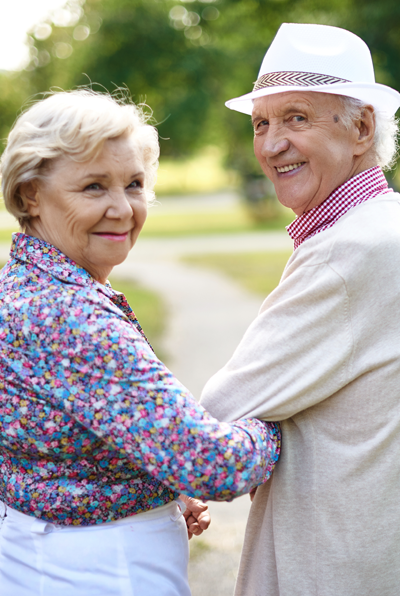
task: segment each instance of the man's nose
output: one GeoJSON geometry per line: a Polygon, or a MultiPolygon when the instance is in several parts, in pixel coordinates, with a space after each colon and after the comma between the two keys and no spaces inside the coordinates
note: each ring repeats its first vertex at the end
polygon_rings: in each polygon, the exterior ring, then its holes
{"type": "Polygon", "coordinates": [[[270,126],[268,132],[263,139],[261,150],[261,154],[265,157],[273,157],[288,150],[290,146],[290,142],[286,137],[284,129],[278,127],[274,127],[270,126]]]}

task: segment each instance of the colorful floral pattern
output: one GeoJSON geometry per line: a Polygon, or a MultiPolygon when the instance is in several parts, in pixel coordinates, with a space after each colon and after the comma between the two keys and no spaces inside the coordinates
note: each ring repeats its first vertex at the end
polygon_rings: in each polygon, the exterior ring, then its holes
{"type": "Polygon", "coordinates": [[[171,501],[178,491],[206,499],[229,500],[268,479],[280,453],[279,425],[244,419],[234,424],[219,423],[205,411],[154,354],[124,296],[107,285],[102,285],[53,246],[24,234],[15,234],[10,258],[0,275],[0,498],[14,509],[60,524],[89,525],[113,520],[157,507],[171,501]]]}

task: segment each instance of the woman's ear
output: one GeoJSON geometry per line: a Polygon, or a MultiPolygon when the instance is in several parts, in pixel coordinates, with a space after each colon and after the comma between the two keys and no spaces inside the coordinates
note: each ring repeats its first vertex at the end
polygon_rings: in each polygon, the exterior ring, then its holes
{"type": "Polygon", "coordinates": [[[39,214],[39,193],[38,184],[36,180],[32,180],[21,184],[19,189],[19,193],[24,204],[26,204],[28,213],[32,217],[37,217],[39,214]]]}
{"type": "Polygon", "coordinates": [[[359,134],[356,143],[355,154],[360,156],[364,154],[373,146],[375,131],[375,119],[374,108],[369,105],[363,107],[361,116],[355,123],[359,134]]]}

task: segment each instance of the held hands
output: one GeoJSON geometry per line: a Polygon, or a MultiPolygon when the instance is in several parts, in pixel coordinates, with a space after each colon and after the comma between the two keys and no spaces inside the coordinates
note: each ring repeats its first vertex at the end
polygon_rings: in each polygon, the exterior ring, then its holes
{"type": "Polygon", "coordinates": [[[189,541],[193,535],[199,536],[205,530],[209,527],[211,520],[207,505],[199,500],[180,493],[179,498],[186,506],[186,510],[183,515],[186,521],[189,541]]]}
{"type": "Polygon", "coordinates": [[[254,487],[250,492],[249,494],[251,502],[252,502],[254,498],[258,487],[254,487]]]}

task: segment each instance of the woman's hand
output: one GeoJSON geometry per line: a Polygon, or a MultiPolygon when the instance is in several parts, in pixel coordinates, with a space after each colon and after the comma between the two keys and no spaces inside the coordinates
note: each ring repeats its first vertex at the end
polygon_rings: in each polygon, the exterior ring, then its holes
{"type": "Polygon", "coordinates": [[[186,521],[189,541],[193,535],[199,536],[205,530],[209,527],[211,520],[207,505],[201,501],[183,494],[179,494],[179,499],[186,505],[186,509],[183,515],[186,521]]]}

